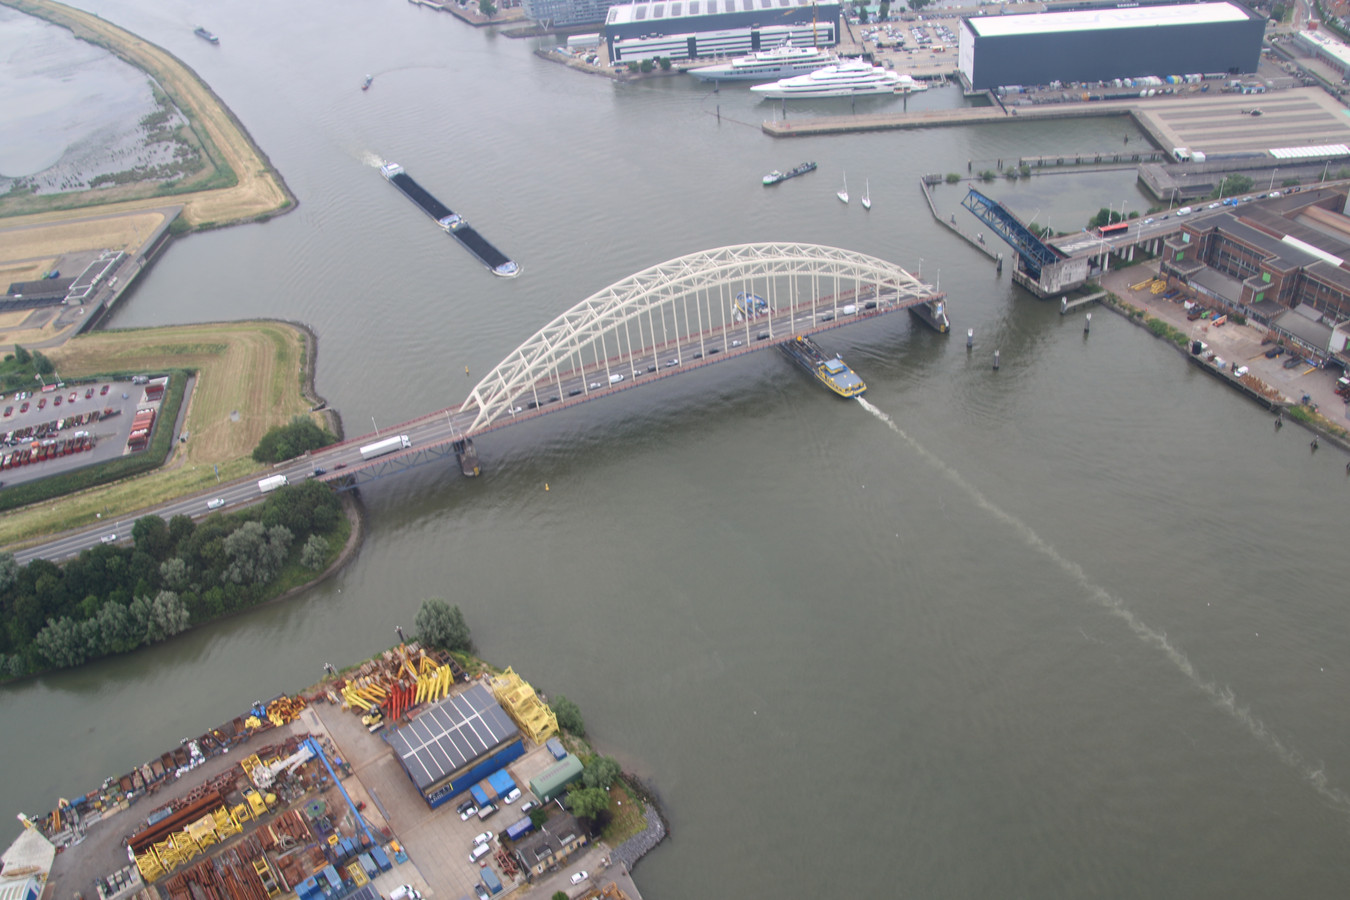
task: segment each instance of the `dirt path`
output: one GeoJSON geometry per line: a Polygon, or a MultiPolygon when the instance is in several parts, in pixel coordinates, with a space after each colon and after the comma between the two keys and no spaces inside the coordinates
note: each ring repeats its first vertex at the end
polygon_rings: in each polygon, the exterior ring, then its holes
{"type": "MultiPolygon", "coordinates": [[[[264,219],[293,207],[296,202],[279,176],[233,114],[195,72],[169,52],[97,16],[50,0],[0,0],[5,5],[69,29],[76,37],[105,48],[153,78],[193,124],[214,164],[232,170],[238,181],[234,186],[174,196],[173,203],[185,203],[184,220],[192,227],[211,227],[243,221],[264,219]]],[[[91,207],[18,216],[5,223],[12,226],[59,221],[90,216],[91,207]]],[[[161,196],[97,206],[99,213],[119,213],[165,206],[166,198],[161,196]]]]}

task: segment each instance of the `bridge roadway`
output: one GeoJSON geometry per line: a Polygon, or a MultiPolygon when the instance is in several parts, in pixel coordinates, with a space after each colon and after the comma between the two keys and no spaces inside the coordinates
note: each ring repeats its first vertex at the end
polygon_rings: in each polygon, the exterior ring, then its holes
{"type": "Polygon", "coordinates": [[[631,355],[613,356],[579,369],[543,377],[503,417],[473,429],[479,410],[462,403],[374,433],[340,442],[278,465],[268,472],[225,483],[214,489],[100,523],[99,527],[66,534],[41,545],[13,552],[20,565],[39,557],[54,561],[70,557],[103,541],[126,542],[135,519],[153,513],[167,519],[179,514],[198,518],[208,513],[207,501],[223,499],[227,509],[259,501],[258,478],[263,475],[285,475],[292,484],[315,477],[343,491],[424,464],[455,460],[454,443],[644,385],[782,344],[797,334],[813,334],[871,319],[945,297],[939,291],[884,284],[879,293],[872,287],[799,302],[753,318],[708,328],[684,338],[643,348],[631,355]],[[412,448],[367,460],[361,458],[360,447],[396,435],[408,435],[412,448]],[[623,380],[609,384],[610,375],[621,375],[623,380]]]}

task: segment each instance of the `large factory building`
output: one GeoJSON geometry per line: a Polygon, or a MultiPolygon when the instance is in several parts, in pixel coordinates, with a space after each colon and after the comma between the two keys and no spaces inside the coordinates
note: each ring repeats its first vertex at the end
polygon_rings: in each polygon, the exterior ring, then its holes
{"type": "Polygon", "coordinates": [[[604,29],[610,62],[626,62],[660,58],[675,60],[737,55],[770,49],[789,42],[799,47],[838,45],[842,6],[837,1],[802,5],[798,0],[650,0],[610,7],[604,29]]]}
{"type": "Polygon", "coordinates": [[[1145,76],[1253,73],[1257,69],[1266,20],[1233,2],[1205,2],[1189,4],[1076,9],[1072,11],[962,18],[959,42],[959,68],[970,88],[978,90],[1015,85],[1045,85],[1054,82],[1093,82],[1145,76]]]}

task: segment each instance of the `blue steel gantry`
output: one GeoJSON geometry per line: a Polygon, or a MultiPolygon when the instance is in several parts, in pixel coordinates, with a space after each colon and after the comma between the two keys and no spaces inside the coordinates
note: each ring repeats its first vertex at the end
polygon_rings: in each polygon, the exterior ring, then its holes
{"type": "Polygon", "coordinates": [[[1039,281],[1043,268],[1066,258],[1062,253],[1041,240],[998,202],[971,188],[961,204],[989,227],[1016,251],[1022,261],[1023,269],[1034,281],[1039,281]]]}

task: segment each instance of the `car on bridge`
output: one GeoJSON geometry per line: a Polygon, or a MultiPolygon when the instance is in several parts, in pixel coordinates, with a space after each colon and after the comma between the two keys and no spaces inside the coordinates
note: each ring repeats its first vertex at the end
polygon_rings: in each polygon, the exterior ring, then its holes
{"type": "Polygon", "coordinates": [[[671,358],[666,361],[664,365],[668,368],[673,367],[680,365],[680,361],[679,358],[671,358]]]}
{"type": "Polygon", "coordinates": [[[208,510],[214,510],[219,509],[225,506],[226,502],[224,498],[215,498],[208,501],[207,506],[208,510]]]}

